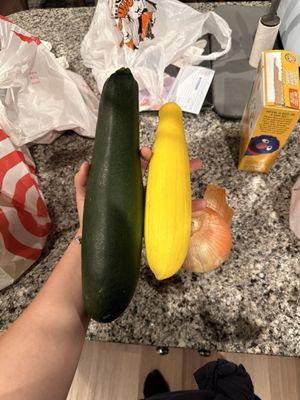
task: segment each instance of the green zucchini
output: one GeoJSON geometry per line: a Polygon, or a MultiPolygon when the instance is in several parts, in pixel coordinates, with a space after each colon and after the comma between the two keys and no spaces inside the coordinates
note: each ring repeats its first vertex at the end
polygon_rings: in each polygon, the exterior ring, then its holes
{"type": "Polygon", "coordinates": [[[99,107],[99,115],[96,130],[95,140],[87,187],[84,209],[82,243],[82,273],[83,293],[85,308],[90,317],[100,322],[110,322],[120,316],[129,304],[134,294],[139,275],[142,240],[143,218],[143,191],[139,152],[139,125],[138,86],[129,69],[121,69],[109,77],[104,86],[99,107]]]}

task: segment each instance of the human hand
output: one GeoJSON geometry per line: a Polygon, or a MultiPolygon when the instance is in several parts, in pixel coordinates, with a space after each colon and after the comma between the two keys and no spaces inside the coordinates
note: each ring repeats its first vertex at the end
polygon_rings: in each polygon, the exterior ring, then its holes
{"type": "Polygon", "coordinates": [[[79,223],[79,229],[77,233],[77,235],[81,235],[82,233],[83,217],[84,203],[85,199],[86,189],[90,167],[90,163],[88,161],[84,161],[81,165],[79,171],[75,174],[74,179],[74,183],[76,194],[76,200],[77,208],[79,223]]]}
{"type": "MultiPolygon", "coordinates": [[[[79,222],[80,227],[78,234],[81,234],[82,229],[83,215],[84,203],[86,191],[86,188],[90,166],[90,164],[86,161],[84,161],[79,170],[75,175],[74,179],[74,183],[76,191],[76,199],[79,222]]],[[[140,153],[142,175],[144,175],[147,168],[150,160],[152,156],[152,150],[148,147],[142,147],[140,153]]],[[[203,199],[196,199],[192,201],[192,210],[195,211],[200,210],[206,207],[206,201],[203,199]]],[[[202,161],[198,158],[190,160],[190,171],[192,172],[201,169],[203,166],[202,161]]]]}

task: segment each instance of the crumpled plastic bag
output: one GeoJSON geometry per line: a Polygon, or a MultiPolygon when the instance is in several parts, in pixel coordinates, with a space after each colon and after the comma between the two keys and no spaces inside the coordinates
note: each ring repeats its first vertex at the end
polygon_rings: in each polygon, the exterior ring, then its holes
{"type": "Polygon", "coordinates": [[[91,90],[87,86],[82,77],[70,71],[65,70],[48,48],[42,41],[19,27],[4,17],[0,17],[0,127],[4,129],[14,143],[19,146],[29,142],[44,143],[51,143],[62,131],[72,129],[82,136],[94,137],[98,111],[98,100],[91,90]]]}
{"type": "Polygon", "coordinates": [[[289,220],[290,228],[299,239],[300,239],[300,177],[299,177],[296,182],[292,189],[291,201],[290,208],[289,220]]]}
{"type": "MultiPolygon", "coordinates": [[[[118,69],[124,67],[130,68],[139,85],[140,91],[147,90],[151,99],[146,106],[140,106],[141,110],[156,108],[163,103],[164,77],[164,71],[166,67],[180,59],[180,65],[186,65],[191,64],[196,65],[205,60],[213,60],[227,53],[231,47],[231,31],[225,20],[213,12],[201,13],[190,7],[176,0],[161,0],[157,2],[157,8],[152,17],[150,37],[144,37],[137,49],[133,50],[132,46],[120,45],[127,40],[123,30],[118,29],[118,15],[112,15],[111,0],[99,0],[89,30],[83,40],[81,47],[81,55],[86,66],[91,68],[100,93],[107,78],[118,69]],[[203,56],[204,48],[196,44],[200,38],[207,33],[213,34],[220,45],[220,51],[203,56]]],[[[138,0],[120,0],[120,6],[128,5],[131,1],[134,5],[138,0]]]]}
{"type": "Polygon", "coordinates": [[[21,146],[21,147],[14,145],[6,133],[0,129],[0,290],[10,285],[28,269],[40,256],[48,235],[51,229],[51,223],[42,193],[35,172],[35,164],[26,145],[21,146]]]}

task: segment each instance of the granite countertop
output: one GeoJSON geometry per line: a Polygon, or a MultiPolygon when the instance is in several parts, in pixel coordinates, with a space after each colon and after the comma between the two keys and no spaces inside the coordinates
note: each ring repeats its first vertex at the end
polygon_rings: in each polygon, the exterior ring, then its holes
{"type": "MultiPolygon", "coordinates": [[[[143,255],[140,281],[135,297],[125,314],[114,323],[103,325],[91,321],[87,335],[91,339],[98,340],[210,349],[254,353],[300,355],[299,266],[300,243],[289,229],[289,214],[290,190],[300,172],[298,136],[300,132],[300,126],[295,130],[271,172],[267,175],[237,171],[235,164],[238,152],[240,128],[238,122],[227,121],[219,117],[212,111],[204,111],[199,116],[185,115],[185,124],[188,145],[191,157],[200,156],[204,162],[204,169],[192,175],[193,197],[201,196],[206,185],[212,182],[228,189],[229,202],[235,214],[232,226],[234,248],[228,261],[220,268],[208,274],[198,275],[181,270],[175,277],[163,282],[156,281],[147,266],[143,255]]],[[[77,220],[73,182],[73,176],[83,160],[91,158],[93,139],[84,138],[72,133],[66,133],[50,145],[35,145],[31,150],[36,163],[40,182],[54,226],[41,259],[16,284],[0,293],[0,329],[5,329],[33,299],[70,242],[77,226],[77,220]]],[[[97,93],[95,82],[90,71],[82,63],[79,48],[84,35],[88,29],[94,11],[93,8],[34,10],[11,15],[12,20],[30,32],[52,43],[56,56],[67,56],[71,69],[81,74],[97,93]]],[[[142,145],[152,145],[157,118],[155,113],[142,113],[140,126],[142,145]]],[[[216,3],[204,4],[198,3],[193,6],[202,11],[215,8],[216,3]]]]}

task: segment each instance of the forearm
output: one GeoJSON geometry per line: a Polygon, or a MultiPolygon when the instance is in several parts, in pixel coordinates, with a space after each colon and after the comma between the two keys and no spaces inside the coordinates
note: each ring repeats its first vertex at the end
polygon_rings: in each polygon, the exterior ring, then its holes
{"type": "Polygon", "coordinates": [[[82,296],[80,254],[80,245],[73,240],[43,288],[31,304],[3,336],[0,341],[0,400],[8,399],[13,400],[65,399],[74,375],[78,362],[83,344],[88,323],[88,318],[85,314],[83,305],[82,296]]]}

